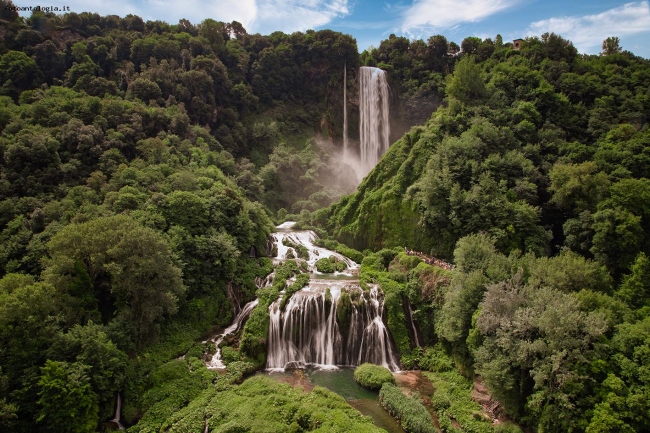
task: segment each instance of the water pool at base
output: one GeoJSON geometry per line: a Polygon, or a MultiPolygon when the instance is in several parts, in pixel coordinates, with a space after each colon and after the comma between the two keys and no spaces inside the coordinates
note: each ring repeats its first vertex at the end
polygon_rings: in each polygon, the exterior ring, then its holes
{"type": "Polygon", "coordinates": [[[353,379],[354,368],[341,368],[337,370],[326,370],[308,369],[283,372],[263,373],[279,381],[301,387],[306,391],[310,391],[316,386],[324,387],[340,395],[354,408],[364,415],[371,417],[376,426],[384,429],[390,433],[404,433],[404,431],[395,419],[388,414],[378,403],[378,392],[372,392],[360,386],[353,379]]]}

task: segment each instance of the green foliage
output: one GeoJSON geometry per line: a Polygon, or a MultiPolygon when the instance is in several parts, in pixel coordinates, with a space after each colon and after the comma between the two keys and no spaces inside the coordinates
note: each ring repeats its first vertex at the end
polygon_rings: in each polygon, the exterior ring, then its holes
{"type": "Polygon", "coordinates": [[[395,384],[395,379],[390,371],[385,367],[368,363],[364,363],[355,369],[354,376],[355,381],[365,388],[376,390],[380,389],[384,383],[390,383],[395,384]]]}
{"type": "Polygon", "coordinates": [[[85,367],[85,374],[91,387],[97,398],[97,402],[105,415],[110,415],[114,409],[114,394],[121,389],[124,384],[127,360],[126,354],[120,351],[108,337],[101,326],[97,325],[91,321],[85,326],[77,325],[66,333],[59,333],[48,350],[48,358],[52,360],[59,360],[71,363],[79,363],[85,367]]]}
{"type": "Polygon", "coordinates": [[[363,261],[364,255],[360,252],[346,246],[334,240],[322,239],[317,239],[315,242],[316,245],[325,248],[335,251],[347,257],[355,262],[359,264],[363,261]]]}
{"type": "Polygon", "coordinates": [[[114,322],[126,327],[126,333],[132,335],[132,341],[138,346],[156,335],[156,324],[163,316],[177,313],[177,300],[184,290],[179,269],[173,264],[167,245],[160,235],[151,229],[142,227],[128,216],[100,217],[87,223],[67,226],[53,238],[48,245],[52,256],[47,277],[62,293],[66,293],[70,278],[69,274],[76,262],[83,262],[92,286],[103,291],[99,298],[108,301],[103,307],[108,311],[116,311],[114,322]]]}
{"type": "MultiPolygon", "coordinates": [[[[266,350],[269,322],[270,318],[269,313],[269,306],[278,299],[279,292],[285,288],[288,279],[295,274],[299,272],[297,263],[292,260],[288,260],[277,267],[275,271],[275,276],[271,287],[259,289],[256,294],[259,300],[258,304],[253,310],[249,318],[244,327],[239,347],[241,353],[249,358],[256,368],[260,368],[265,364],[266,350]]],[[[298,287],[302,288],[307,280],[299,275],[296,283],[295,290],[299,290],[298,287]]]]}
{"type": "MultiPolygon", "coordinates": [[[[454,73],[449,77],[446,89],[447,94],[454,98],[466,103],[478,100],[484,96],[485,92],[485,86],[481,74],[480,66],[477,65],[473,56],[467,56],[460,60],[456,65],[454,69],[454,73]]],[[[470,52],[474,50],[467,51],[463,47],[463,52],[470,52]]]]}
{"type": "Polygon", "coordinates": [[[347,266],[344,262],[339,260],[336,256],[331,256],[326,258],[322,258],[315,262],[316,268],[318,272],[325,273],[343,272],[347,267],[347,266]]]}
{"type": "Polygon", "coordinates": [[[48,361],[41,369],[42,373],[38,384],[40,388],[38,404],[41,407],[37,421],[56,431],[76,433],[86,432],[95,430],[97,425],[97,405],[96,396],[93,392],[87,376],[86,368],[83,364],[77,363],[70,364],[63,362],[48,361]]]}
{"type": "Polygon", "coordinates": [[[146,391],[142,396],[137,408],[132,405],[136,402],[129,400],[129,393],[124,398],[131,407],[125,407],[125,413],[128,422],[138,413],[142,418],[132,429],[137,432],[152,429],[160,429],[168,416],[180,410],[210,386],[214,375],[207,370],[204,363],[195,358],[188,358],[184,360],[178,360],[170,361],[152,370],[147,379],[149,383],[146,391]]]}
{"type": "Polygon", "coordinates": [[[9,51],[0,56],[0,81],[1,85],[0,92],[5,95],[11,96],[16,99],[21,91],[30,89],[39,85],[43,79],[43,75],[33,59],[28,56],[24,53],[19,51],[9,51]]]}
{"type": "Polygon", "coordinates": [[[650,262],[644,253],[639,253],[634,263],[630,268],[631,273],[624,276],[620,286],[616,294],[616,297],[626,302],[631,307],[636,308],[648,305],[650,298],[650,262]]]}
{"type": "Polygon", "coordinates": [[[434,426],[430,416],[426,409],[419,400],[419,398],[405,396],[400,388],[391,383],[384,383],[381,388],[379,395],[379,402],[392,416],[399,420],[405,431],[409,433],[434,433],[438,430],[434,426]]]}
{"type": "Polygon", "coordinates": [[[581,311],[575,296],[548,287],[525,284],[519,272],[508,280],[489,286],[481,306],[477,326],[485,340],[476,352],[477,368],[495,396],[515,415],[522,400],[521,389],[526,380],[522,375],[531,376],[533,391],[527,402],[527,408],[536,418],[541,425],[566,428],[577,421],[576,408],[571,404],[548,405],[548,401],[564,401],[568,403],[580,398],[583,388],[578,385],[584,379],[583,372],[594,354],[594,345],[606,330],[606,322],[600,312],[586,313],[581,311]],[[517,327],[506,330],[503,326],[505,317],[521,317],[517,327]],[[531,338],[527,341],[519,336],[523,329],[531,338]]]}
{"type": "Polygon", "coordinates": [[[237,387],[230,387],[218,392],[208,389],[177,413],[169,415],[165,424],[172,430],[202,430],[206,424],[209,429],[216,431],[239,431],[246,430],[260,432],[320,431],[343,431],[374,432],[379,431],[369,418],[363,416],[347,404],[343,398],[323,388],[317,387],[310,393],[305,393],[297,387],[296,389],[264,376],[256,376],[245,381],[237,387]]]}
{"type": "Polygon", "coordinates": [[[286,304],[294,293],[298,291],[308,285],[310,279],[309,274],[300,274],[296,276],[296,281],[287,287],[285,289],[285,293],[282,298],[280,305],[280,308],[283,312],[286,304]]]}
{"type": "Polygon", "coordinates": [[[441,373],[454,370],[454,367],[451,358],[447,355],[441,345],[439,344],[432,347],[427,347],[419,360],[419,366],[424,370],[437,373],[441,373]]]}
{"type": "Polygon", "coordinates": [[[450,366],[452,361],[439,345],[431,349],[427,349],[426,357],[429,371],[425,375],[433,384],[435,391],[431,399],[432,407],[436,412],[441,428],[445,431],[453,431],[452,419],[456,421],[464,431],[481,432],[488,432],[493,431],[488,420],[483,416],[480,405],[471,399],[472,382],[464,377],[450,366]]]}

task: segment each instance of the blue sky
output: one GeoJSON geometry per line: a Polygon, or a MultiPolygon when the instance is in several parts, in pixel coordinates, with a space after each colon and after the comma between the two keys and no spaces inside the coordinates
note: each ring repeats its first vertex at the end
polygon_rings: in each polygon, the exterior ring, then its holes
{"type": "MultiPolygon", "coordinates": [[[[581,53],[597,54],[600,50],[602,41],[609,36],[619,36],[623,48],[646,58],[650,58],[650,0],[631,2],[608,0],[414,0],[389,1],[353,0],[115,0],[61,0],[61,5],[70,6],[70,11],[79,12],[87,11],[124,16],[131,13],[141,16],[146,20],[162,20],[173,24],[183,17],[197,24],[207,17],[228,22],[236,20],[242,23],[249,33],[267,34],[276,30],[290,32],[328,28],[350,34],[357,39],[360,51],[372,45],[378,46],[380,41],[387,38],[391,33],[424,40],[435,34],[442,34],[459,44],[466,36],[495,37],[499,33],[506,40],[553,31],[572,41],[581,53]]],[[[19,0],[14,3],[19,6],[34,6],[38,3],[19,0]]]]}

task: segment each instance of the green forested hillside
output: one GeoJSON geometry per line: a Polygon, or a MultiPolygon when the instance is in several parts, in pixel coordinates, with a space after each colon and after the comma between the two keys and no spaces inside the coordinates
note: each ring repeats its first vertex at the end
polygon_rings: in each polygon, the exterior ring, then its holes
{"type": "Polygon", "coordinates": [[[495,239],[498,249],[505,253],[515,250],[547,254],[564,247],[597,260],[617,274],[628,268],[640,251],[648,252],[648,177],[650,173],[650,135],[647,124],[650,113],[650,62],[626,52],[597,56],[580,56],[569,42],[555,35],[546,35],[541,39],[530,39],[520,51],[483,42],[472,56],[464,56],[446,82],[446,103],[434,113],[424,126],[415,127],[395,144],[353,195],[348,196],[317,217],[335,236],[361,250],[403,245],[450,259],[457,240],[470,233],[485,232],[495,239]],[[492,48],[491,56],[481,56],[483,44],[492,48]]]}
{"type": "Polygon", "coordinates": [[[128,16],[124,18],[86,13],[59,15],[34,11],[28,19],[20,18],[1,2],[0,44],[0,431],[91,431],[113,416],[116,391],[123,391],[125,423],[133,424],[152,403],[144,394],[164,376],[162,364],[189,351],[188,361],[202,356],[207,346],[194,343],[213,329],[226,327],[233,319],[233,308],[255,298],[255,279],[272,271],[269,260],[249,257],[264,255],[275,212],[313,210],[328,204],[339,191],[324,186],[337,173],[328,167],[329,154],[311,138],[341,134],[340,108],[344,64],[355,72],[359,57],[352,37],[330,31],[249,36],[240,24],[207,20],[198,25],[183,21],[175,25],[128,16]]]}
{"type": "Polygon", "coordinates": [[[645,431],[650,420],[648,311],[650,307],[649,225],[650,193],[650,61],[614,48],[598,56],[580,56],[570,42],[556,35],[543,35],[541,39],[529,38],[521,50],[481,40],[472,57],[463,53],[445,82],[446,99],[424,126],[417,126],[395,143],[353,194],[314,214],[312,224],[324,226],[339,240],[359,249],[376,250],[363,259],[361,280],[380,284],[386,295],[387,323],[406,368],[423,368],[436,389],[431,401],[444,431],[492,431],[466,394],[472,385],[467,379],[482,378],[502,411],[533,432],[620,432],[645,431]],[[455,266],[450,270],[427,265],[420,258],[404,253],[404,247],[449,260],[455,266]],[[418,325],[420,348],[409,325],[409,314],[418,325]]]}
{"type": "MultiPolygon", "coordinates": [[[[118,390],[124,398],[123,422],[134,431],[204,431],[317,430],[374,429],[338,398],[320,388],[306,395],[256,378],[240,385],[244,375],[263,364],[268,311],[258,308],[245,328],[241,353],[224,346],[228,374],[209,372],[200,358],[215,345],[198,343],[207,334],[232,322],[233,308],[256,297],[255,279],[274,270],[264,255],[273,223],[291,213],[304,225],[314,226],[365,254],[330,240],[324,242],[362,262],[361,281],[380,284],[385,292],[386,320],[404,367],[428,369],[439,392],[435,407],[450,432],[455,421],[473,423],[477,415],[463,401],[467,378],[479,373],[513,419],[541,431],[642,431],[648,422],[648,356],[650,160],[650,63],[612,45],[604,56],[581,56],[569,42],[553,34],[529,39],[519,52],[501,40],[466,38],[459,46],[437,34],[425,42],[390,36],[379,48],[359,54],[353,37],[328,30],[251,36],[238,22],[168,23],[86,13],[58,15],[36,11],[28,18],[19,17],[0,0],[0,431],[87,432],[109,429],[118,390]],[[341,139],[343,67],[348,70],[348,92],[354,92],[358,65],[375,65],[387,70],[392,87],[395,143],[354,194],[325,209],[344,190],[347,168],[334,162],[331,145],[341,139]],[[404,246],[453,261],[453,271],[430,266],[401,252],[404,246]],[[410,307],[424,346],[417,349],[405,313],[410,307]],[[399,138],[414,122],[427,121],[399,138]]],[[[291,260],[280,272],[276,285],[258,293],[263,305],[273,301],[299,266],[291,260]]],[[[355,136],[359,114],[350,103],[350,129],[355,136]]],[[[287,289],[296,291],[308,280],[303,275],[287,289]]]]}

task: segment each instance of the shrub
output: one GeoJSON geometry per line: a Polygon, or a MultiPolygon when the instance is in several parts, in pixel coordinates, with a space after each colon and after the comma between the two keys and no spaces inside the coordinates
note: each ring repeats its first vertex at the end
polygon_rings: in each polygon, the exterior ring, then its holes
{"type": "Polygon", "coordinates": [[[310,278],[308,274],[300,274],[296,276],[296,281],[285,289],[285,293],[281,301],[280,309],[284,311],[286,304],[294,293],[298,291],[304,287],[309,284],[310,278]]]}
{"type": "Polygon", "coordinates": [[[319,259],[316,263],[316,268],[318,272],[325,273],[342,272],[347,268],[346,264],[334,256],[329,256],[331,257],[319,259]]]}
{"type": "Polygon", "coordinates": [[[426,409],[417,398],[409,397],[403,394],[400,388],[390,383],[384,383],[380,390],[379,399],[380,404],[394,417],[400,421],[404,430],[408,433],[436,433],[437,431],[433,424],[430,416],[426,409]]]}
{"type": "Polygon", "coordinates": [[[335,251],[341,254],[359,264],[361,263],[364,257],[364,254],[334,240],[318,239],[315,241],[315,245],[335,251]]]}
{"type": "Polygon", "coordinates": [[[241,361],[241,355],[239,351],[229,346],[223,346],[221,349],[221,354],[223,362],[228,366],[232,363],[239,361],[241,361]]]}
{"type": "MultiPolygon", "coordinates": [[[[287,246],[294,249],[297,256],[297,258],[302,258],[300,259],[308,260],[309,258],[309,253],[308,249],[304,246],[299,244],[296,244],[285,238],[285,239],[282,240],[283,245],[287,246]]],[[[292,257],[290,258],[294,258],[296,257],[292,257]]]]}
{"type": "MultiPolygon", "coordinates": [[[[472,382],[464,377],[455,370],[435,373],[425,373],[425,375],[431,382],[436,390],[431,399],[432,405],[437,414],[440,425],[443,429],[452,427],[451,419],[455,420],[461,427],[465,431],[469,431],[477,433],[487,433],[493,431],[488,420],[482,415],[481,406],[471,399],[472,382]]],[[[439,352],[438,358],[439,360],[443,357],[439,352]]]]}
{"type": "Polygon", "coordinates": [[[395,384],[395,379],[391,372],[385,367],[368,363],[364,363],[355,369],[354,376],[355,381],[365,388],[374,389],[380,389],[384,383],[390,383],[395,384]]]}

